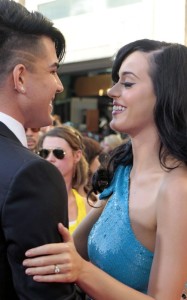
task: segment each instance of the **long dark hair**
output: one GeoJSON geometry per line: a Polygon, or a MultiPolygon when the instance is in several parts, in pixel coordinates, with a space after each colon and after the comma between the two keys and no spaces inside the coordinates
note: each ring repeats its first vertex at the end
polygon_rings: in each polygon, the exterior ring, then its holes
{"type": "MultiPolygon", "coordinates": [[[[126,57],[135,51],[140,51],[150,53],[150,69],[149,74],[152,80],[155,94],[156,96],[156,102],[154,110],[154,118],[160,140],[160,147],[159,156],[160,164],[169,170],[170,169],[165,162],[169,155],[178,161],[187,164],[187,49],[184,45],[145,39],[142,40],[138,40],[122,47],[117,54],[113,65],[112,74],[112,78],[115,84],[119,79],[119,70],[122,63],[126,57]]],[[[93,178],[93,189],[95,193],[100,192],[111,182],[115,170],[120,164],[125,166],[133,163],[133,158],[131,142],[129,142],[116,148],[106,165],[95,174],[93,178]]]]}

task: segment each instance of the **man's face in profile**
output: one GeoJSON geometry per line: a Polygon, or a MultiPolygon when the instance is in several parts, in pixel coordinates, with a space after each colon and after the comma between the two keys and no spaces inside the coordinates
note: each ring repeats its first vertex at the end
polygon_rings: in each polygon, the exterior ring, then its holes
{"type": "Polygon", "coordinates": [[[26,135],[28,148],[32,151],[34,152],[36,150],[40,134],[40,128],[27,128],[25,129],[26,135]]]}

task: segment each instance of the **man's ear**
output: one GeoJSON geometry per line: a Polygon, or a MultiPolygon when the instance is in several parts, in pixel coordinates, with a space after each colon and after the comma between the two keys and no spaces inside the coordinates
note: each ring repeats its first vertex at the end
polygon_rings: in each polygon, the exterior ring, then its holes
{"type": "Polygon", "coordinates": [[[26,92],[25,87],[25,82],[24,78],[25,80],[25,74],[26,68],[23,64],[19,64],[15,66],[13,70],[13,77],[14,87],[17,92],[20,93],[24,94],[26,92]]]}

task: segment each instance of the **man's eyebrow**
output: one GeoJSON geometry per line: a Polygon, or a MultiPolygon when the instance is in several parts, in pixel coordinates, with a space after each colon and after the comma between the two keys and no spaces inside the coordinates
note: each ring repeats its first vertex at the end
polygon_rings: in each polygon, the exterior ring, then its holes
{"type": "Polygon", "coordinates": [[[51,65],[49,66],[52,67],[56,67],[58,69],[60,65],[60,64],[56,62],[51,65]]]}
{"type": "Polygon", "coordinates": [[[137,75],[130,71],[125,71],[121,73],[121,76],[132,75],[139,79],[140,79],[137,75]]]}

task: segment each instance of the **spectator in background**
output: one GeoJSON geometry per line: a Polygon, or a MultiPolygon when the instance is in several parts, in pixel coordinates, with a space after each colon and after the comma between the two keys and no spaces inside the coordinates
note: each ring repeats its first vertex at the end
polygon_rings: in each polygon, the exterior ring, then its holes
{"type": "Polygon", "coordinates": [[[123,143],[123,139],[122,139],[120,134],[111,134],[109,135],[104,137],[104,138],[100,143],[100,144],[102,148],[104,153],[109,153],[115,148],[123,143]]]}
{"type": "Polygon", "coordinates": [[[99,142],[92,138],[87,137],[83,137],[83,142],[85,146],[85,155],[89,165],[89,170],[91,175],[92,174],[96,172],[100,165],[99,156],[102,150],[102,147],[101,147],[99,142]]]}
{"type": "Polygon", "coordinates": [[[38,151],[38,143],[40,135],[40,128],[25,128],[26,137],[27,139],[27,143],[28,149],[32,151],[33,152],[37,153],[38,151]]]}
{"type": "Polygon", "coordinates": [[[83,141],[85,148],[85,156],[88,162],[89,167],[88,178],[87,184],[83,186],[79,189],[79,192],[87,197],[88,197],[88,202],[92,204],[96,201],[98,200],[96,195],[92,192],[92,193],[88,193],[91,191],[92,187],[92,179],[93,175],[97,170],[99,168],[100,164],[99,156],[102,150],[102,149],[99,142],[98,143],[95,139],[85,136],[84,138],[83,136],[83,141]]]}
{"type": "Polygon", "coordinates": [[[54,113],[52,117],[53,119],[53,124],[52,124],[54,127],[59,126],[62,124],[61,117],[59,115],[55,114],[54,113]]]}
{"type": "Polygon", "coordinates": [[[60,126],[62,124],[60,116],[56,114],[53,114],[52,116],[52,120],[53,120],[51,125],[43,127],[40,128],[40,132],[43,133],[44,133],[53,128],[57,126],[60,126]]]}
{"type": "Polygon", "coordinates": [[[42,157],[57,167],[60,172],[63,176],[65,182],[68,195],[69,228],[71,234],[85,217],[87,213],[91,208],[88,204],[86,198],[81,196],[78,191],[79,191],[80,186],[84,185],[87,181],[88,175],[88,164],[85,158],[84,153],[84,146],[82,136],[79,131],[70,126],[66,125],[62,125],[53,128],[42,135],[39,144],[39,153],[41,157],[42,157]]]}

